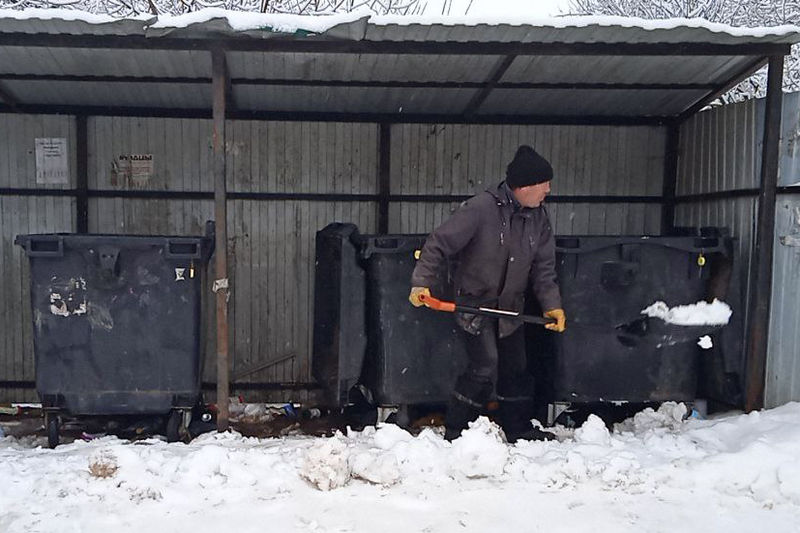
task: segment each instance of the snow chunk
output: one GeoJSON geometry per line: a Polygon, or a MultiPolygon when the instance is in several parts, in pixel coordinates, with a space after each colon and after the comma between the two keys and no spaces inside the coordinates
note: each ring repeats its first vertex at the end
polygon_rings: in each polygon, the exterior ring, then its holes
{"type": "Polygon", "coordinates": [[[675,430],[681,427],[688,412],[687,406],[683,403],[669,402],[665,402],[655,411],[651,408],[647,408],[621,423],[615,425],[615,432],[631,432],[637,435],[656,429],[665,428],[675,430]]]}
{"type": "Polygon", "coordinates": [[[697,345],[701,347],[702,349],[707,350],[712,348],[713,347],[713,343],[711,338],[707,335],[704,336],[699,338],[697,345]]]}
{"type": "Polygon", "coordinates": [[[340,433],[333,437],[316,443],[308,450],[300,470],[300,475],[321,491],[327,491],[344,486],[351,479],[351,470],[347,444],[340,433]]]}
{"type": "Polygon", "coordinates": [[[731,307],[715,298],[710,304],[702,300],[694,304],[677,306],[669,308],[665,302],[661,301],[656,302],[641,311],[641,313],[647,316],[661,319],[668,323],[685,326],[694,325],[723,325],[727,324],[732,313],[731,307]]]}
{"type": "Polygon", "coordinates": [[[604,446],[608,446],[611,441],[610,433],[601,418],[593,414],[591,414],[583,425],[575,431],[575,441],[585,444],[594,444],[604,446]]]}
{"type": "Polygon", "coordinates": [[[461,436],[453,442],[451,460],[451,466],[454,471],[469,478],[476,478],[498,476],[502,474],[509,457],[508,447],[500,428],[486,417],[482,416],[469,424],[469,429],[463,431],[461,436]]]}
{"type": "Polygon", "coordinates": [[[392,454],[388,453],[383,454],[372,451],[368,451],[352,455],[349,462],[353,477],[362,479],[375,484],[379,484],[385,486],[390,486],[400,481],[401,475],[396,457],[392,454]]]}
{"type": "Polygon", "coordinates": [[[374,445],[383,450],[389,450],[393,448],[399,443],[412,441],[414,437],[409,433],[395,424],[381,424],[375,433],[374,438],[374,445]]]}

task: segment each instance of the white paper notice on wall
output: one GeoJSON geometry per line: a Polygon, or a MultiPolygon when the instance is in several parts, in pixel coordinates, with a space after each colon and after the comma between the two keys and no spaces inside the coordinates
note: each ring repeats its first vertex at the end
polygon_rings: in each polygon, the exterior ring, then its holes
{"type": "Polygon", "coordinates": [[[35,138],[36,184],[67,184],[69,180],[69,171],[67,145],[67,138],[35,138]]]}

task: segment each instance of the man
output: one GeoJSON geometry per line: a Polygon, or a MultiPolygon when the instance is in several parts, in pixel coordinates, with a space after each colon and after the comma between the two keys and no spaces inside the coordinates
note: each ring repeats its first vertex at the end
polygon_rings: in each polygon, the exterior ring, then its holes
{"type": "MultiPolygon", "coordinates": [[[[549,192],[553,172],[549,163],[530,146],[524,145],[519,147],[507,170],[505,182],[467,200],[449,219],[429,235],[412,275],[409,299],[414,306],[423,306],[420,295],[429,295],[449,257],[458,260],[453,278],[458,301],[464,305],[493,307],[514,311],[523,311],[526,288],[530,285],[546,316],[557,321],[544,327],[560,332],[565,330],[565,319],[555,272],[555,242],[548,215],[542,203],[549,192]]],[[[509,441],[553,438],[551,434],[535,429],[530,422],[534,412],[533,378],[527,371],[524,332],[520,322],[461,313],[455,319],[463,331],[469,366],[458,379],[445,417],[446,439],[453,440],[482,412],[492,394],[496,375],[496,393],[499,404],[498,419],[509,441]]]]}

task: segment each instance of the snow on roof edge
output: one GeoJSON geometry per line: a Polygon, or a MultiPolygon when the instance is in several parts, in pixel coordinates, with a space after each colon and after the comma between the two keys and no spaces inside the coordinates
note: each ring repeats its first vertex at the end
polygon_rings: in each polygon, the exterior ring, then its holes
{"type": "Polygon", "coordinates": [[[263,29],[283,33],[293,33],[297,31],[309,31],[317,33],[322,33],[335,26],[341,24],[351,23],[361,18],[372,15],[372,11],[361,9],[346,13],[323,15],[266,14],[262,13],[226,10],[219,8],[207,8],[198,11],[176,16],[163,16],[147,27],[154,29],[184,28],[196,24],[201,24],[216,19],[225,19],[233,31],[243,31],[263,29]]]}
{"type": "Polygon", "coordinates": [[[501,15],[495,16],[483,16],[479,17],[463,16],[417,16],[373,15],[368,22],[375,25],[415,25],[472,26],[485,24],[490,25],[532,26],[558,28],[579,28],[593,25],[609,27],[640,28],[646,30],[667,30],[681,27],[703,29],[716,33],[727,33],[733,36],[752,37],[763,37],[769,35],[780,36],[800,32],[800,25],[789,25],[754,27],[737,27],[722,23],[711,22],[705,19],[696,18],[646,19],[634,17],[610,16],[566,16],[544,17],[516,16],[512,17],[501,15]]]}
{"type": "Polygon", "coordinates": [[[755,37],[800,35],[800,25],[786,25],[767,27],[736,27],[699,18],[649,19],[613,16],[568,16],[548,17],[500,14],[495,16],[447,15],[419,15],[411,16],[389,15],[377,15],[367,8],[363,7],[352,12],[329,15],[270,14],[209,8],[182,15],[154,17],[148,14],[141,14],[135,17],[117,18],[77,10],[28,8],[23,10],[0,9],[0,18],[23,20],[37,19],[48,20],[80,21],[91,24],[108,24],[128,20],[142,21],[146,29],[172,30],[205,23],[214,20],[225,20],[232,31],[239,32],[255,30],[266,30],[278,33],[294,33],[300,31],[323,33],[338,25],[348,24],[367,17],[367,24],[379,26],[408,26],[412,25],[435,26],[477,26],[482,25],[497,26],[504,25],[555,28],[580,28],[590,26],[636,28],[647,30],[668,30],[680,27],[702,29],[717,33],[724,33],[737,37],[755,37]]]}
{"type": "Polygon", "coordinates": [[[85,22],[91,24],[106,24],[132,20],[146,22],[156,20],[156,17],[150,14],[141,14],[136,16],[121,18],[115,18],[111,16],[95,14],[84,11],[59,8],[48,9],[42,8],[29,8],[22,10],[17,10],[4,8],[0,8],[0,19],[5,18],[9,19],[24,20],[38,19],[39,20],[56,20],[85,22]]]}

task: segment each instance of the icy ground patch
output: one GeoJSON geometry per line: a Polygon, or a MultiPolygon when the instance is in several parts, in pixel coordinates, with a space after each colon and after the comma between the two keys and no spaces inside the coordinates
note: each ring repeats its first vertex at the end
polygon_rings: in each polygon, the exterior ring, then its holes
{"type": "Polygon", "coordinates": [[[206,434],[188,445],[167,443],[154,439],[133,444],[111,437],[45,449],[41,440],[0,439],[0,532],[237,532],[488,532],[503,531],[592,532],[653,531],[797,532],[800,521],[800,404],[794,403],[772,410],[709,420],[684,419],[685,406],[667,403],[658,411],[646,410],[609,431],[596,416],[560,442],[524,442],[507,446],[495,425],[481,418],[454,444],[446,443],[437,431],[427,428],[415,437],[392,424],[328,438],[298,437],[254,439],[235,434],[206,434]]]}

